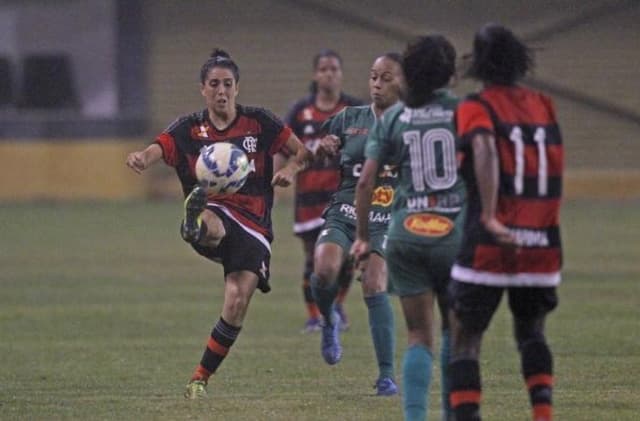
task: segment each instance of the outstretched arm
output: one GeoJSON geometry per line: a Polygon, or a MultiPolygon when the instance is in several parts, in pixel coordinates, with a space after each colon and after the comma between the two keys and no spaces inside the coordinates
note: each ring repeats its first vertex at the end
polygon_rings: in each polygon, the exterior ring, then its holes
{"type": "Polygon", "coordinates": [[[139,174],[154,164],[162,158],[163,154],[162,148],[157,143],[153,143],[143,150],[130,153],[127,157],[126,161],[126,165],[134,171],[139,174]]]}
{"type": "Polygon", "coordinates": [[[293,183],[296,175],[300,171],[306,168],[312,160],[312,155],[304,146],[300,141],[295,134],[292,133],[286,143],[286,148],[293,154],[294,154],[282,168],[275,172],[271,184],[274,186],[287,187],[293,183]]]}

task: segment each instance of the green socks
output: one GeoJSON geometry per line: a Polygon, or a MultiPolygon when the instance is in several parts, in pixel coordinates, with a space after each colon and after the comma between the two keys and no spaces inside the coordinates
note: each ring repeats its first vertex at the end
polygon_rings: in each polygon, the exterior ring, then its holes
{"type": "Polygon", "coordinates": [[[380,293],[364,299],[368,309],[369,323],[372,338],[380,373],[379,378],[394,378],[394,368],[393,370],[395,345],[394,320],[392,307],[387,293],[380,293]]]}
{"type": "Polygon", "coordinates": [[[432,356],[430,351],[422,345],[417,344],[409,347],[404,354],[403,365],[403,406],[405,421],[423,421],[426,417],[426,411],[428,403],[428,391],[431,378],[432,362],[432,356]]]}

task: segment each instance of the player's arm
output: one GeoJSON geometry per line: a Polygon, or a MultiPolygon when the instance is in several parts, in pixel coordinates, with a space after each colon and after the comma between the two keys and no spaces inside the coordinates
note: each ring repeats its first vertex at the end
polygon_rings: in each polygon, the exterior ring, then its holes
{"type": "Polygon", "coordinates": [[[300,171],[306,168],[312,160],[312,154],[304,146],[295,134],[292,132],[286,142],[285,147],[292,155],[283,167],[274,174],[271,184],[274,186],[287,187],[293,183],[296,175],[300,171]]]}
{"type": "Polygon", "coordinates": [[[283,154],[279,152],[273,156],[273,163],[274,173],[276,173],[282,169],[286,165],[287,161],[287,157],[283,154]]]}
{"type": "Polygon", "coordinates": [[[351,248],[350,254],[352,254],[357,261],[365,260],[369,254],[369,232],[368,228],[369,214],[371,206],[371,199],[379,168],[379,163],[376,159],[368,158],[365,162],[356,187],[355,201],[356,213],[356,238],[351,248]]]}
{"type": "Polygon", "coordinates": [[[515,240],[510,230],[499,221],[496,217],[499,181],[499,163],[495,139],[494,135],[485,132],[476,134],[472,141],[472,145],[474,161],[474,170],[481,202],[482,210],[480,219],[482,223],[489,232],[493,234],[498,242],[505,245],[515,245],[515,240]]]}
{"type": "Polygon", "coordinates": [[[163,151],[161,147],[158,143],[153,143],[143,150],[130,153],[127,157],[126,165],[134,171],[139,174],[163,158],[163,151]]]}

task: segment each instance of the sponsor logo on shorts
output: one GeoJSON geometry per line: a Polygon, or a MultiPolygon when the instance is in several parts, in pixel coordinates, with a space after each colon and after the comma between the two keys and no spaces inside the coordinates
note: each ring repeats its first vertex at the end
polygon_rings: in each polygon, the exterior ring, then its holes
{"type": "Polygon", "coordinates": [[[378,186],[374,191],[372,197],[372,205],[377,205],[386,207],[390,206],[393,200],[394,196],[394,189],[389,186],[378,186]]]}
{"type": "Polygon", "coordinates": [[[438,215],[425,213],[411,215],[405,218],[404,225],[405,229],[414,234],[427,237],[440,237],[448,234],[453,229],[454,225],[453,221],[445,217],[438,215]]]}

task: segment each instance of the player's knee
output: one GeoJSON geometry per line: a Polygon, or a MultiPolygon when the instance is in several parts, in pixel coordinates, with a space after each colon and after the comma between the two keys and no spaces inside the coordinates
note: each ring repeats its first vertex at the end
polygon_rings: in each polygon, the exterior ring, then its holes
{"type": "Polygon", "coordinates": [[[426,347],[430,352],[433,352],[434,337],[433,333],[430,328],[423,327],[419,329],[409,329],[408,334],[408,342],[409,346],[418,345],[422,345],[426,347]]]}
{"type": "Polygon", "coordinates": [[[544,342],[546,341],[544,333],[544,321],[540,319],[528,319],[516,318],[514,321],[514,334],[518,349],[522,349],[523,345],[529,342],[544,342]]]}
{"type": "Polygon", "coordinates": [[[382,276],[378,274],[374,275],[370,274],[365,274],[362,278],[362,290],[364,296],[370,296],[385,292],[387,291],[386,281],[386,277],[382,276]]]}
{"type": "Polygon", "coordinates": [[[316,280],[319,286],[325,287],[330,285],[335,282],[339,272],[340,267],[338,262],[333,262],[329,259],[325,259],[321,258],[316,258],[314,266],[314,272],[316,280]]]}

